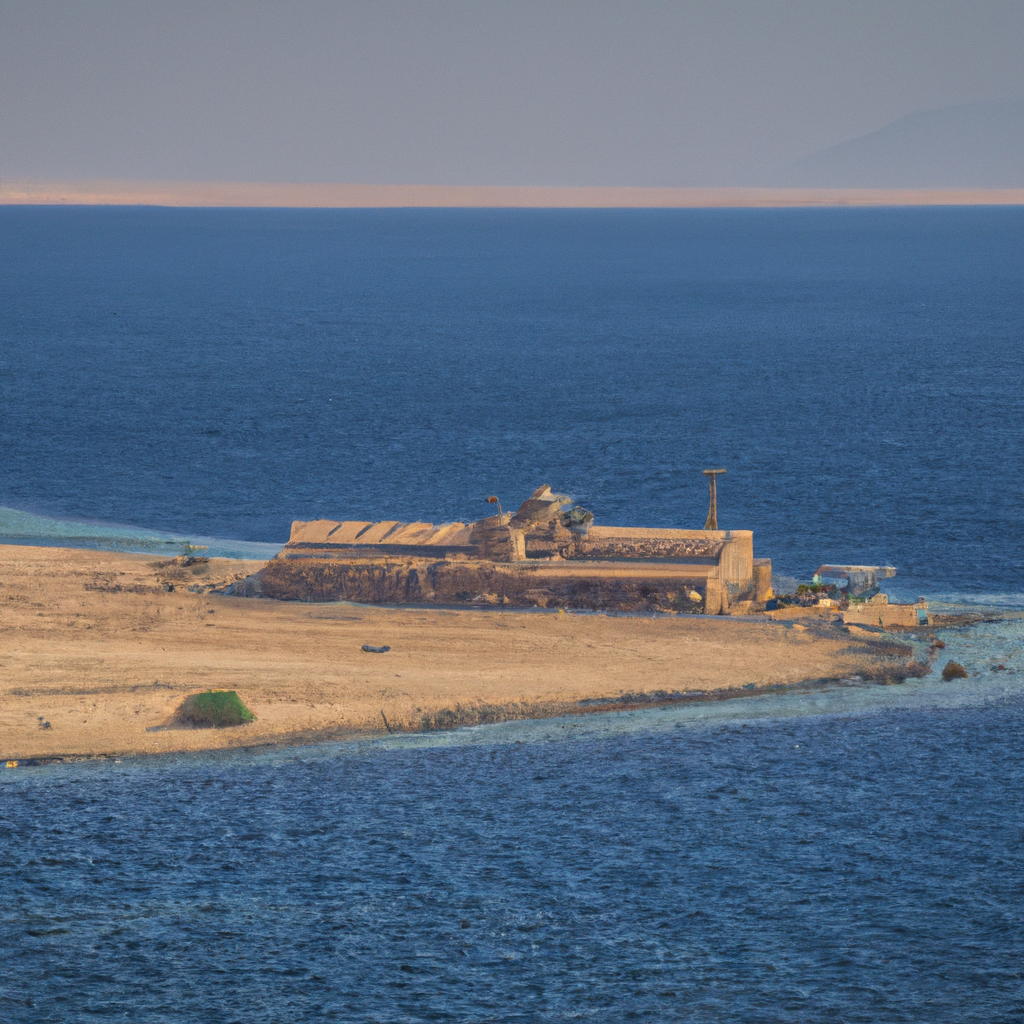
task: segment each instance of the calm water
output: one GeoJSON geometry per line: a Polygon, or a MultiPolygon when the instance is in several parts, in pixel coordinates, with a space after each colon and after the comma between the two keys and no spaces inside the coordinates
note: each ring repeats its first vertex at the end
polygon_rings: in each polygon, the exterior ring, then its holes
{"type": "Polygon", "coordinates": [[[20,770],[4,774],[0,792],[4,1020],[61,1022],[111,1018],[145,1021],[822,1021],[1012,1021],[1024,1017],[1024,751],[1024,693],[969,705],[784,718],[779,707],[763,719],[665,722],[617,735],[558,740],[507,731],[493,743],[482,729],[472,743],[403,749],[399,744],[20,770]]]}
{"type": "MultiPolygon", "coordinates": [[[[572,493],[607,523],[700,526],[707,507],[701,467],[727,466],[720,492],[723,525],[754,528],[757,548],[785,572],[805,577],[823,560],[891,561],[906,592],[1024,605],[1024,218],[1021,210],[596,212],[0,210],[0,535],[114,544],[219,537],[224,552],[262,554],[284,540],[292,517],[477,518],[490,492],[512,506],[542,481],[572,493]]],[[[1009,1021],[1024,1018],[1024,628],[1012,622],[943,634],[970,680],[836,690],[302,750],[33,767],[0,773],[0,1016],[3,1021],[619,1021],[1009,1021]]]]}
{"type": "Polygon", "coordinates": [[[913,592],[1024,590],[1024,209],[727,211],[212,211],[0,208],[0,506],[205,536],[282,543],[293,517],[478,519],[491,492],[512,507],[545,481],[578,497],[604,523],[700,527],[708,508],[702,467],[728,467],[720,492],[722,524],[754,529],[757,548],[784,572],[806,578],[823,561],[888,562],[913,592]]]}

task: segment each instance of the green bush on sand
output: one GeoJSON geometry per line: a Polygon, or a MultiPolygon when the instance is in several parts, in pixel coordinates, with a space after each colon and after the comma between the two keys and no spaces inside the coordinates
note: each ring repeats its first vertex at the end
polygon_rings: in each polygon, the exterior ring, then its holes
{"type": "Polygon", "coordinates": [[[256,717],[242,702],[236,691],[220,690],[211,690],[187,696],[179,708],[175,717],[179,724],[197,728],[221,728],[241,725],[254,721],[256,717]]]}

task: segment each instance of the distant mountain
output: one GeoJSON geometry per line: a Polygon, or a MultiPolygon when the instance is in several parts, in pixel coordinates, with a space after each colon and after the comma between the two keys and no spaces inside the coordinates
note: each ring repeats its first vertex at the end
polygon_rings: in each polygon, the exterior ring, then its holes
{"type": "Polygon", "coordinates": [[[877,131],[815,152],[783,168],[777,176],[777,184],[790,186],[895,188],[934,187],[1024,187],[1024,100],[977,103],[915,113],[902,118],[877,131]]]}

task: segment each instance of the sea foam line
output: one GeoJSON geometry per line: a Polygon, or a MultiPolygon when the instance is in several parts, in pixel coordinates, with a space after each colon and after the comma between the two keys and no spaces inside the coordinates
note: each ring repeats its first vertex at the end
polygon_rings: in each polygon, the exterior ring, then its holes
{"type": "Polygon", "coordinates": [[[0,506],[0,543],[83,548],[95,550],[165,554],[169,557],[183,553],[188,546],[201,549],[204,556],[238,559],[268,560],[278,553],[283,545],[249,541],[180,534],[131,526],[54,518],[0,506]]]}

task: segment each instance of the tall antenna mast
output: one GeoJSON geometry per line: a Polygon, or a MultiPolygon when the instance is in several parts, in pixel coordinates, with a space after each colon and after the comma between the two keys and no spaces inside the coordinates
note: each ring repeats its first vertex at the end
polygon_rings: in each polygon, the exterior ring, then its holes
{"type": "Polygon", "coordinates": [[[707,469],[702,472],[709,480],[709,489],[710,493],[709,510],[708,515],[703,528],[705,530],[718,530],[717,511],[717,494],[716,481],[718,475],[726,473],[727,469],[707,469]]]}

